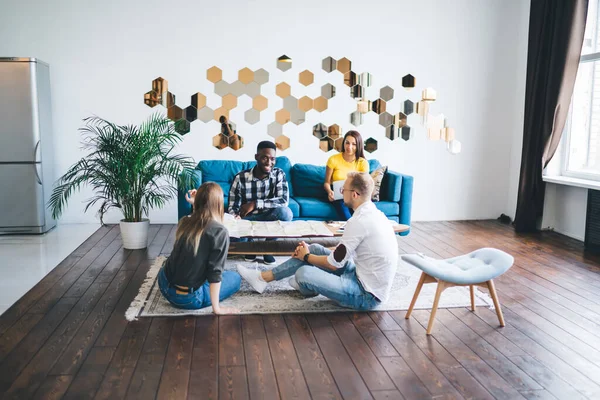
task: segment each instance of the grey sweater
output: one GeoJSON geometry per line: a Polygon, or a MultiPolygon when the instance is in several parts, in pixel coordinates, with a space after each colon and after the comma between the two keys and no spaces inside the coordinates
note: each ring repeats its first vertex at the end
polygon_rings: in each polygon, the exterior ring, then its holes
{"type": "Polygon", "coordinates": [[[227,229],[220,223],[216,221],[210,221],[206,227],[201,237],[197,254],[193,254],[193,247],[188,244],[184,238],[180,238],[175,244],[172,253],[166,261],[164,265],[166,276],[170,284],[191,287],[195,289],[203,285],[207,281],[210,283],[216,283],[221,281],[221,276],[227,256],[229,244],[229,235],[227,229]]]}

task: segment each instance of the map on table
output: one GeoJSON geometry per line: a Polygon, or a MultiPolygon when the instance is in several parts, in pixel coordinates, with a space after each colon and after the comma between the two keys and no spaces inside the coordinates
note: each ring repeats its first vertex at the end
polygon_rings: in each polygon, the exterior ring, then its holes
{"type": "Polygon", "coordinates": [[[225,227],[228,229],[230,237],[290,237],[299,237],[334,236],[330,229],[321,221],[306,220],[288,221],[270,221],[266,222],[250,221],[225,217],[224,222],[225,227]]]}

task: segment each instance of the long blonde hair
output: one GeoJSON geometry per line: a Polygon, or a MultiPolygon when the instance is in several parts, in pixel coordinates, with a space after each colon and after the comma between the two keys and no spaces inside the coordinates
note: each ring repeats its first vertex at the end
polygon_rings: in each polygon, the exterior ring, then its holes
{"type": "Polygon", "coordinates": [[[212,219],[222,223],[224,214],[224,200],[222,188],[216,182],[206,182],[199,187],[195,196],[193,207],[194,211],[190,216],[182,218],[179,223],[176,233],[176,242],[183,238],[186,240],[189,245],[193,247],[196,256],[202,234],[207,225],[212,219]]]}

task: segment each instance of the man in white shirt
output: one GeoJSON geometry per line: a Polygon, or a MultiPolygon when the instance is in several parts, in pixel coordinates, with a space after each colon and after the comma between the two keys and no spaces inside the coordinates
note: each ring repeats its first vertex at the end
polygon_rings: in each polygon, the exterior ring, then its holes
{"type": "Polygon", "coordinates": [[[258,292],[262,293],[270,281],[283,279],[295,275],[290,280],[290,285],[307,296],[323,295],[335,301],[342,306],[360,310],[372,309],[388,299],[398,262],[398,247],[395,234],[391,225],[384,214],[376,208],[371,199],[374,183],[368,173],[350,172],[342,189],[344,204],[356,211],[346,224],[344,233],[338,246],[332,251],[317,244],[308,246],[304,241],[299,244],[292,258],[269,271],[260,272],[238,265],[239,274],[258,292]]]}

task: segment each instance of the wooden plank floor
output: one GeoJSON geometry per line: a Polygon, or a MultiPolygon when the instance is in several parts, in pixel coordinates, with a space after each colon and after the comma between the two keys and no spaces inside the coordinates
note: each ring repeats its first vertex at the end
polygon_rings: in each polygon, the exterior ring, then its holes
{"type": "Polygon", "coordinates": [[[143,251],[122,250],[118,226],[102,227],[5,313],[0,318],[0,399],[114,399],[127,398],[150,399],[248,399],[343,399],[424,399],[429,398],[518,399],[600,399],[600,256],[584,253],[581,243],[554,233],[518,235],[509,227],[492,221],[414,223],[410,236],[400,238],[401,250],[446,258],[487,246],[501,249],[515,255],[515,265],[495,282],[508,326],[500,329],[494,312],[480,307],[475,314],[466,308],[439,310],[433,336],[424,335],[430,312],[416,310],[410,320],[404,320],[405,312],[265,315],[209,317],[145,318],[128,324],[123,314],[136,294],[150,265],[159,253],[171,251],[175,225],[151,225],[149,248],[143,251]]]}

